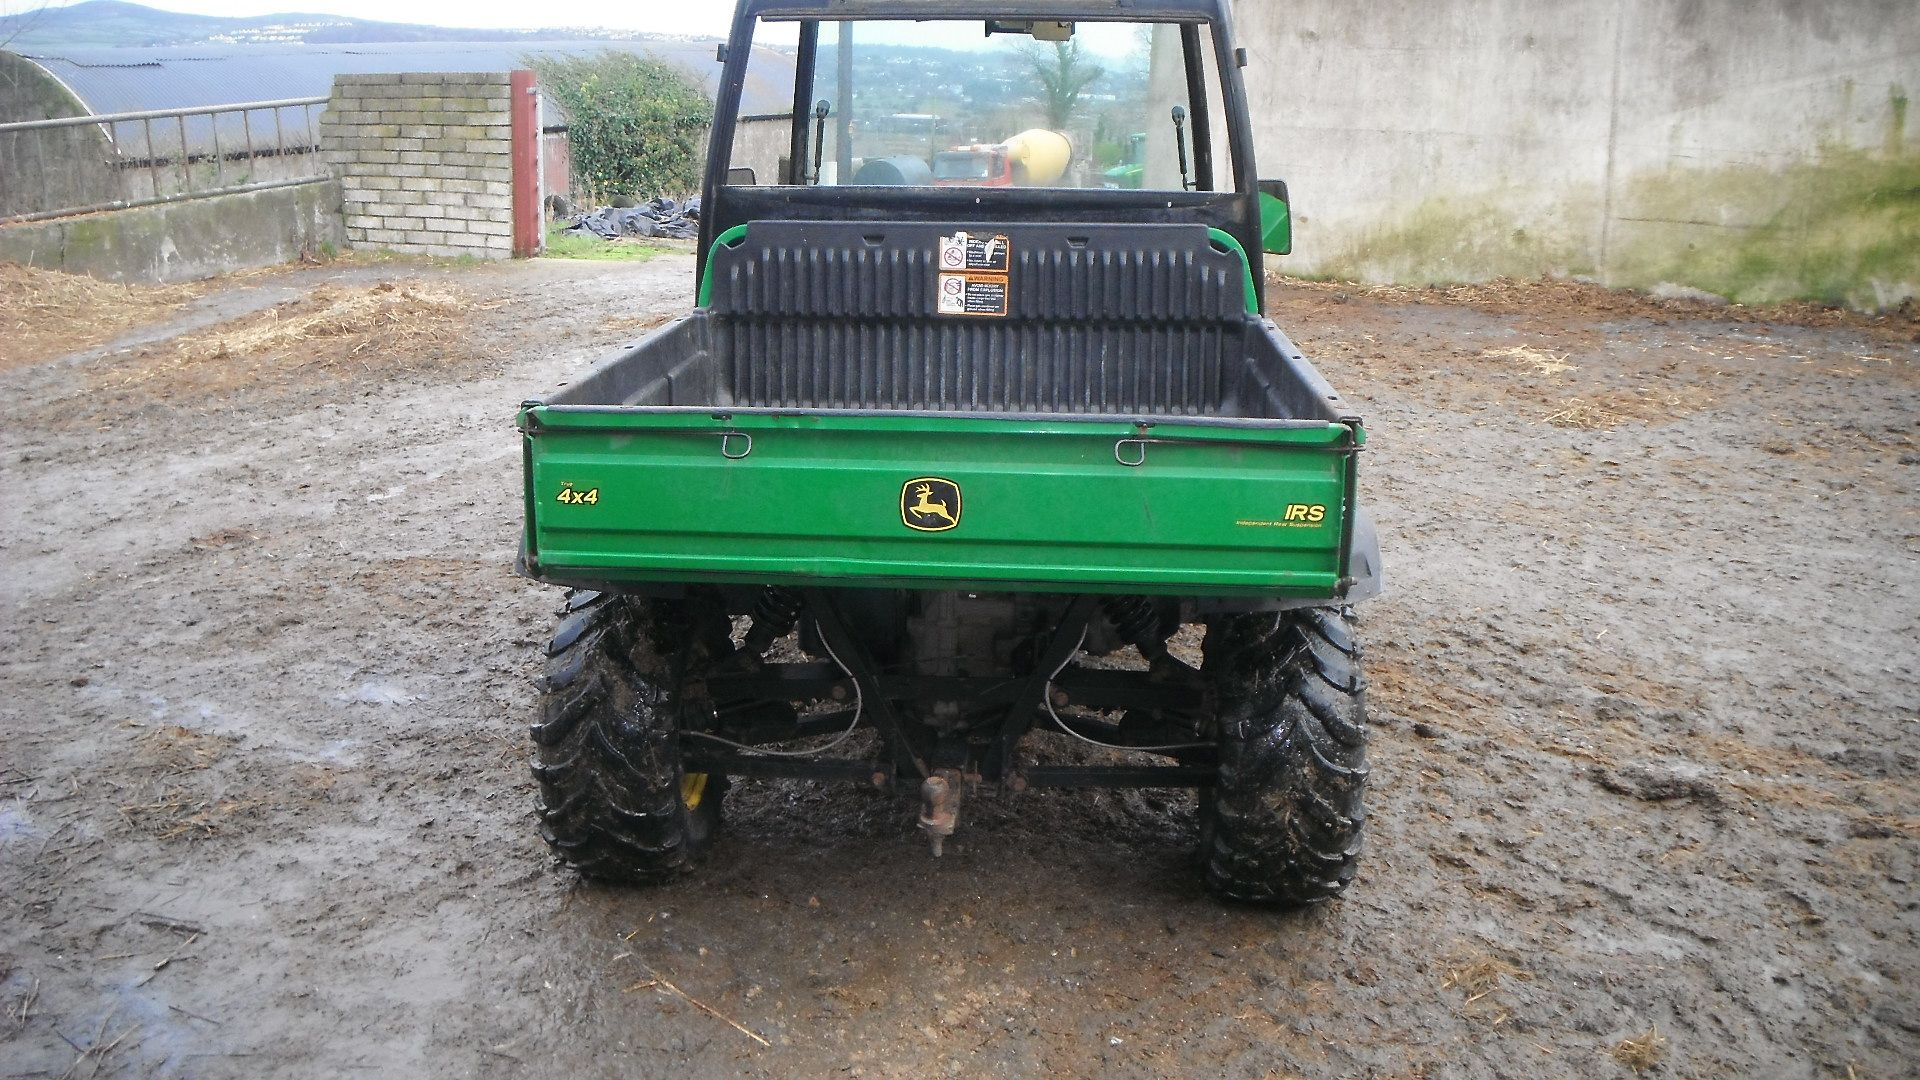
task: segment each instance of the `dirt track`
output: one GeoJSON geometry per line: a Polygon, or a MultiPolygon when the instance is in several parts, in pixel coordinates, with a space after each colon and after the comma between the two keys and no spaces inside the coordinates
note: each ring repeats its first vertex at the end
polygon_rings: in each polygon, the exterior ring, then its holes
{"type": "Polygon", "coordinates": [[[0,373],[11,414],[0,441],[0,1075],[323,1076],[349,1075],[1064,1074],[1495,1077],[1629,1075],[1619,1044],[1657,1029],[1654,1075],[1897,1078],[1920,1063],[1920,365],[1911,325],[1793,327],[1558,288],[1433,303],[1305,286],[1278,293],[1275,313],[1370,422],[1363,483],[1382,527],[1391,593],[1364,611],[1376,722],[1370,855],[1348,899],[1307,917],[1220,908],[1197,885],[1191,800],[1046,792],[973,805],[945,860],[928,859],[908,805],[852,788],[772,783],[736,788],[729,838],[697,877],[652,892],[583,888],[551,865],[533,832],[522,738],[556,594],[509,573],[519,509],[512,406],[564,378],[691,293],[688,257],[641,265],[540,263],[455,271],[379,268],[261,277],[193,302],[174,327],[201,327],[333,281],[423,276],[480,304],[462,336],[302,365],[303,353],[185,366],[162,330],[133,352],[96,351],[0,373]]]}

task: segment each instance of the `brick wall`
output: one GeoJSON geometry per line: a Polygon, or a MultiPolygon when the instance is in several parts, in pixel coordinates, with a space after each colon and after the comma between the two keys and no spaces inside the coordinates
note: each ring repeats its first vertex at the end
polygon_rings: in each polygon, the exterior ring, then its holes
{"type": "Polygon", "coordinates": [[[343,189],[346,233],[349,245],[439,256],[511,257],[513,242],[509,73],[367,73],[336,76],[328,108],[320,119],[321,146],[343,189]]]}

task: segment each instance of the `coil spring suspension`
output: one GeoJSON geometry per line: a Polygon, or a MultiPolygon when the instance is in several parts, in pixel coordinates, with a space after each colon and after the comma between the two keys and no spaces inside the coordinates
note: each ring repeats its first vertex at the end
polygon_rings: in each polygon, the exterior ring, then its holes
{"type": "Polygon", "coordinates": [[[1166,643],[1160,632],[1161,620],[1156,606],[1143,596],[1110,596],[1102,599],[1100,605],[1105,616],[1124,640],[1136,646],[1142,656],[1151,662],[1167,655],[1166,643]]]}
{"type": "Polygon", "coordinates": [[[750,656],[760,656],[777,640],[792,630],[796,623],[803,606],[802,598],[793,590],[769,586],[756,600],[751,614],[752,624],[744,640],[742,651],[750,656]]]}

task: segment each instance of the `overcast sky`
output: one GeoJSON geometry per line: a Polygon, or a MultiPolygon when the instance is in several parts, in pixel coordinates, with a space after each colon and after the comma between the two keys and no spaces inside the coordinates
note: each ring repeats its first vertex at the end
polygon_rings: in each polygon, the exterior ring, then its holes
{"type": "MultiPolygon", "coordinates": [[[[288,12],[317,13],[392,22],[493,29],[527,29],[587,27],[726,37],[736,0],[575,0],[548,6],[455,0],[133,0],[166,10],[221,16],[255,16],[288,12]]],[[[1131,28],[1121,25],[1082,25],[1080,36],[1090,50],[1113,56],[1125,55],[1137,47],[1131,28]]],[[[79,0],[0,0],[0,14],[14,14],[44,6],[59,7],[79,0]]],[[[888,40],[898,44],[933,44],[931,32],[908,30],[898,35],[869,35],[867,40],[888,40]]],[[[940,36],[938,43],[947,47],[980,48],[992,44],[981,38],[940,36]]],[[[791,39],[791,34],[775,34],[761,40],[791,39]]]]}
{"type": "MultiPolygon", "coordinates": [[[[255,16],[289,11],[316,12],[384,21],[481,28],[538,28],[548,26],[591,26],[670,33],[726,36],[735,0],[569,0],[563,5],[534,5],[476,2],[472,0],[149,0],[147,6],[176,11],[223,16],[255,16]]],[[[40,0],[0,0],[0,13],[17,13],[43,6],[40,0]]],[[[64,0],[55,0],[45,6],[65,6],[64,0]]]]}

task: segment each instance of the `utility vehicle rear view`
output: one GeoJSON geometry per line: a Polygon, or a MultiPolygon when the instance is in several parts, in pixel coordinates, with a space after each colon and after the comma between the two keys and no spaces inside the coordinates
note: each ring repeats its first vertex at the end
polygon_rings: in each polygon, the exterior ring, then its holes
{"type": "Polygon", "coordinates": [[[1379,551],[1355,489],[1363,426],[1282,332],[1264,317],[1260,253],[1288,249],[1285,186],[1258,181],[1244,90],[1224,0],[742,0],[727,44],[704,192],[697,307],[689,314],[520,412],[525,468],[524,574],[575,589],[550,648],[541,717],[532,730],[542,832],[562,859],[592,878],[650,883],[680,872],[710,848],[730,782],[777,776],[849,781],[917,795],[934,855],[965,816],[966,801],[1044,786],[1198,788],[1205,881],[1222,897],[1297,906],[1336,896],[1352,879],[1361,839],[1365,754],[1364,688],[1350,605],[1379,591],[1379,551]],[[743,85],[795,70],[791,117],[769,151],[764,120],[740,117],[743,85]]]}

